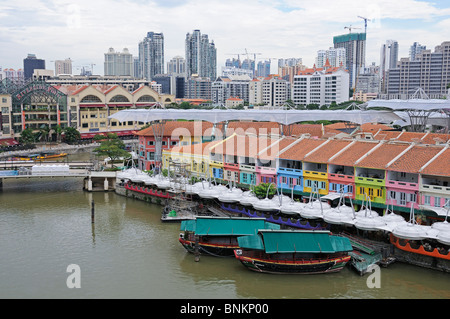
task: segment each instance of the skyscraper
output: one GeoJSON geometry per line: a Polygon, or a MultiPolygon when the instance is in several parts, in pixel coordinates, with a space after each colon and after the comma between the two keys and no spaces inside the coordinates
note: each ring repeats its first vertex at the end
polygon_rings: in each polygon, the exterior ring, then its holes
{"type": "Polygon", "coordinates": [[[72,74],[72,62],[69,57],[68,59],[62,60],[56,60],[55,63],[55,76],[59,75],[60,74],[72,74]]]}
{"type": "Polygon", "coordinates": [[[257,74],[255,74],[259,77],[268,77],[270,74],[271,61],[269,60],[265,60],[267,61],[259,61],[257,65],[257,74]]]}
{"type": "Polygon", "coordinates": [[[410,58],[410,61],[416,61],[416,56],[422,52],[422,51],[426,50],[426,46],[423,46],[418,43],[419,42],[414,42],[412,46],[411,45],[409,54],[410,58]]]}
{"type": "Polygon", "coordinates": [[[346,52],[345,48],[330,48],[327,50],[320,50],[317,52],[316,65],[317,68],[323,68],[326,63],[327,58],[329,62],[329,64],[333,67],[340,67],[342,63],[343,68],[346,68],[346,52]]]}
{"type": "Polygon", "coordinates": [[[398,42],[394,40],[387,40],[386,43],[382,45],[380,53],[380,67],[381,89],[383,93],[385,90],[385,76],[386,72],[390,69],[396,68],[398,60],[398,50],[399,52],[398,42]]]}
{"type": "Polygon", "coordinates": [[[447,93],[447,86],[450,82],[450,41],[447,41],[435,47],[435,51],[427,50],[422,51],[413,62],[408,58],[401,58],[397,67],[386,72],[386,94],[388,94],[388,98],[398,98],[402,99],[411,98],[417,89],[421,89],[431,98],[440,98],[447,93]]]}
{"type": "Polygon", "coordinates": [[[346,54],[346,62],[345,66],[348,70],[350,75],[350,88],[353,88],[356,82],[356,78],[359,73],[363,70],[365,66],[366,44],[366,33],[351,33],[343,35],[333,37],[334,48],[345,48],[346,54]]]}
{"type": "Polygon", "coordinates": [[[167,72],[169,75],[184,76],[185,76],[186,72],[186,63],[184,58],[180,56],[175,56],[168,62],[167,67],[167,72]]]}
{"type": "Polygon", "coordinates": [[[133,76],[134,69],[133,62],[133,57],[126,47],[125,49],[124,47],[123,52],[117,52],[111,47],[106,54],[105,52],[104,73],[105,76],[109,75],[114,76],[133,76]]]}
{"type": "Polygon", "coordinates": [[[28,54],[27,58],[24,59],[24,76],[25,80],[32,79],[33,75],[35,69],[45,69],[45,60],[41,59],[37,59],[35,54],[28,54]]]}
{"type": "Polygon", "coordinates": [[[149,82],[157,74],[164,74],[164,37],[163,33],[148,32],[146,37],[139,44],[139,55],[140,69],[142,73],[140,77],[147,79],[149,82]]]}
{"type": "Polygon", "coordinates": [[[201,77],[207,77],[215,81],[217,72],[216,68],[217,62],[216,53],[216,49],[213,41],[209,42],[208,35],[204,34],[201,34],[200,30],[194,30],[192,34],[188,33],[186,35],[185,45],[186,63],[186,73],[187,77],[191,77],[194,73],[201,77]]]}

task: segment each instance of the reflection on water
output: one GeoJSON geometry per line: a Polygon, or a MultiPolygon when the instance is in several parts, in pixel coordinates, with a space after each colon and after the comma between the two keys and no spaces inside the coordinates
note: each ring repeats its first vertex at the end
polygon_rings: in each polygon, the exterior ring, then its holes
{"type": "Polygon", "coordinates": [[[195,262],[192,254],[187,253],[178,241],[179,224],[161,223],[161,207],[109,193],[100,192],[90,193],[82,191],[82,179],[47,179],[43,178],[36,180],[5,180],[0,197],[1,208],[0,217],[0,298],[157,298],[172,299],[203,298],[207,299],[268,298],[450,298],[450,275],[399,263],[381,269],[381,289],[368,288],[366,284],[367,275],[362,277],[348,267],[339,273],[326,275],[272,275],[255,273],[248,270],[233,258],[217,258],[202,255],[199,262],[195,262]],[[66,269],[69,264],[79,264],[81,271],[81,289],[67,289],[66,282],[68,275],[66,269]],[[91,204],[93,200],[95,205],[95,223],[91,224],[91,204]]]}

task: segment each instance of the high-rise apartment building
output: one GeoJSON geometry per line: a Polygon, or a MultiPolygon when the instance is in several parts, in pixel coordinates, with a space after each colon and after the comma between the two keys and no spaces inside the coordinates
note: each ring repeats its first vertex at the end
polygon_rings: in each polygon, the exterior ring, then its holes
{"type": "Polygon", "coordinates": [[[199,77],[207,77],[214,81],[217,76],[217,64],[216,49],[213,41],[210,42],[207,34],[201,34],[200,30],[194,30],[192,34],[188,33],[186,35],[185,45],[186,63],[186,73],[187,77],[190,77],[196,73],[199,77]]]}
{"type": "Polygon", "coordinates": [[[329,64],[333,67],[339,67],[342,65],[345,69],[346,67],[346,49],[344,48],[330,48],[327,50],[320,50],[317,52],[316,63],[316,67],[319,68],[323,68],[326,63],[326,62],[328,58],[329,64]]]}
{"type": "Polygon", "coordinates": [[[170,60],[167,65],[167,72],[169,75],[184,76],[186,75],[186,62],[184,58],[180,56],[176,56],[170,60]]]}
{"type": "Polygon", "coordinates": [[[289,66],[289,67],[297,65],[302,64],[302,58],[280,58],[282,59],[278,59],[278,68],[283,67],[289,66]]]}
{"type": "Polygon", "coordinates": [[[157,74],[164,74],[164,37],[163,33],[148,32],[146,37],[139,44],[139,56],[140,68],[141,72],[140,77],[141,77],[149,81],[157,74]]]}
{"type": "Polygon", "coordinates": [[[333,37],[334,48],[344,48],[346,53],[346,62],[345,66],[348,70],[350,75],[350,88],[353,88],[356,83],[357,76],[365,66],[366,46],[366,33],[351,33],[343,35],[333,37]]]}
{"type": "Polygon", "coordinates": [[[35,54],[28,54],[27,58],[23,59],[24,65],[24,76],[25,80],[32,79],[33,75],[35,69],[45,69],[45,60],[41,59],[37,59],[35,54]]]}
{"type": "Polygon", "coordinates": [[[289,82],[285,80],[278,76],[272,76],[263,80],[262,81],[262,103],[270,107],[279,107],[283,105],[289,98],[289,82]]]}
{"type": "Polygon", "coordinates": [[[70,58],[63,60],[55,60],[55,76],[57,76],[60,74],[72,74],[72,62],[70,58]]]}
{"type": "Polygon", "coordinates": [[[185,93],[184,97],[188,99],[200,99],[211,100],[211,93],[212,83],[210,77],[204,77],[192,76],[187,78],[185,82],[185,93]]]}
{"type": "Polygon", "coordinates": [[[386,98],[400,98],[405,99],[409,98],[420,88],[430,97],[435,98],[439,98],[447,93],[447,86],[450,82],[450,41],[447,41],[436,47],[434,53],[429,50],[423,50],[413,62],[408,58],[401,58],[397,68],[386,71],[386,98]]]}
{"type": "Polygon", "coordinates": [[[331,67],[328,63],[322,68],[318,68],[306,69],[294,77],[291,99],[296,105],[301,105],[316,104],[320,106],[325,105],[329,105],[333,103],[341,103],[349,100],[349,72],[343,68],[331,67]]]}
{"type": "Polygon", "coordinates": [[[252,79],[249,75],[229,75],[227,76],[218,77],[217,80],[212,83],[212,99],[213,103],[218,104],[225,104],[227,99],[234,97],[238,97],[247,103],[249,100],[249,84],[252,79]]]}
{"type": "Polygon", "coordinates": [[[105,76],[134,76],[133,71],[134,73],[134,66],[133,57],[131,53],[129,52],[127,48],[124,48],[122,52],[117,52],[111,47],[106,54],[105,52],[104,73],[105,76]]]}
{"type": "Polygon", "coordinates": [[[16,84],[23,84],[24,82],[24,73],[23,69],[21,69],[15,70],[11,68],[7,68],[2,71],[1,80],[8,78],[8,79],[16,84]]]}
{"type": "Polygon", "coordinates": [[[267,77],[270,75],[271,61],[269,60],[265,60],[267,61],[262,61],[258,62],[256,76],[261,77],[267,77]]]}
{"type": "Polygon", "coordinates": [[[418,43],[419,42],[414,42],[412,46],[410,47],[409,56],[411,61],[415,61],[416,60],[416,56],[422,52],[422,51],[426,50],[426,46],[423,46],[418,43]]]}
{"type": "Polygon", "coordinates": [[[382,45],[380,52],[380,70],[381,88],[382,92],[385,92],[385,78],[386,72],[390,69],[396,68],[398,60],[398,55],[399,49],[398,42],[394,40],[387,40],[386,43],[382,45]]]}

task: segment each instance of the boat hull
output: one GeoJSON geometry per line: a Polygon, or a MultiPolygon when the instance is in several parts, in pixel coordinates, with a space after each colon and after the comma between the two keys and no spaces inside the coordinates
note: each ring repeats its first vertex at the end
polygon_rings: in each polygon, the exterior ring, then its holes
{"type": "Polygon", "coordinates": [[[250,270],[257,272],[276,274],[313,274],[332,273],[341,271],[344,266],[350,261],[351,257],[349,256],[342,256],[333,258],[319,259],[314,260],[306,259],[286,260],[280,261],[262,257],[263,258],[257,258],[246,255],[241,250],[237,249],[235,252],[235,257],[246,267],[250,270]]]}
{"type": "MultiPolygon", "coordinates": [[[[210,243],[212,242],[207,243],[199,241],[198,243],[199,253],[204,254],[208,254],[213,256],[228,257],[233,257],[235,248],[236,249],[240,247],[236,244],[224,244],[210,243]]],[[[182,245],[187,251],[191,253],[195,253],[195,241],[187,240],[183,238],[179,238],[179,240],[182,245]]]]}

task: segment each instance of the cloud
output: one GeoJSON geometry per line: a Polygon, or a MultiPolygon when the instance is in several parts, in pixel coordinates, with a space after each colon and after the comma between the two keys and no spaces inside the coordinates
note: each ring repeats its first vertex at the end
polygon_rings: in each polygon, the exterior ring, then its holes
{"type": "MultiPolygon", "coordinates": [[[[439,7],[430,2],[414,0],[399,0],[395,1],[379,0],[368,1],[352,0],[274,0],[229,0],[225,1],[213,0],[113,0],[80,1],[60,0],[19,0],[0,6],[0,16],[2,20],[0,27],[0,47],[7,48],[7,53],[2,53],[1,66],[6,67],[20,68],[27,53],[36,53],[38,57],[49,61],[71,57],[76,65],[96,63],[95,73],[103,73],[104,53],[111,47],[117,50],[128,48],[132,54],[138,55],[138,43],[151,31],[165,33],[165,62],[177,55],[184,56],[184,42],[186,34],[197,28],[215,42],[218,53],[218,70],[232,54],[248,52],[261,54],[258,58],[278,58],[301,57],[306,65],[312,66],[317,50],[333,47],[333,36],[348,33],[343,27],[351,25],[356,28],[353,32],[362,32],[365,22],[357,16],[367,17],[371,19],[368,23],[367,62],[378,62],[380,45],[388,39],[396,39],[400,44],[401,52],[415,41],[419,41],[431,47],[446,40],[446,28],[439,27],[439,23],[448,26],[447,20],[450,13],[450,7],[439,7]]],[[[51,63],[47,62],[47,67],[52,68],[51,63]]]]}

